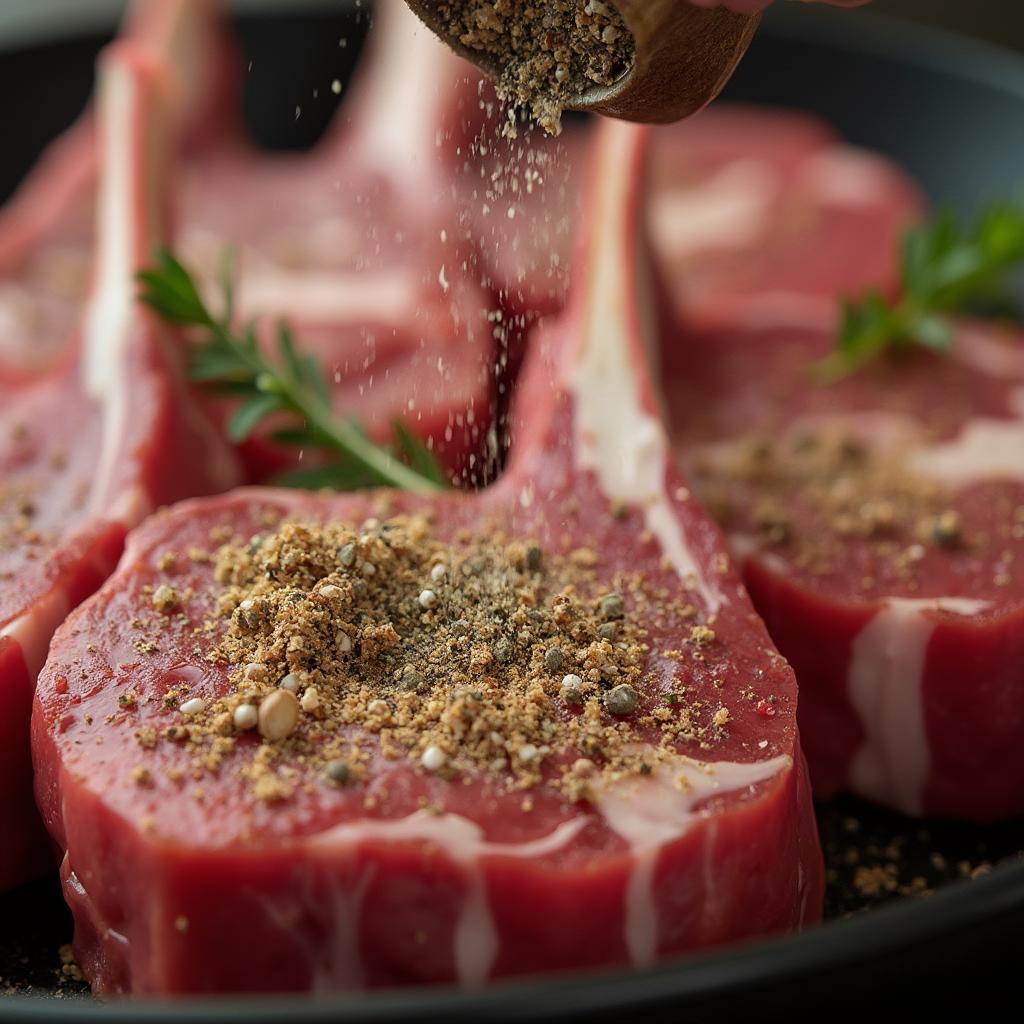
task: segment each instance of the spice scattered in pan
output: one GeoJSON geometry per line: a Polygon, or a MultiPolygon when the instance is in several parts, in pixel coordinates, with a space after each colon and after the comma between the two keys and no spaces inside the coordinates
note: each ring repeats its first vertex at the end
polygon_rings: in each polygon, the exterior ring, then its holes
{"type": "Polygon", "coordinates": [[[1012,822],[982,829],[973,824],[942,822],[911,822],[897,813],[875,808],[848,797],[819,807],[818,819],[826,867],[826,917],[847,917],[906,897],[929,896],[948,883],[979,878],[989,873],[997,862],[1020,855],[1019,835],[1012,822]]]}

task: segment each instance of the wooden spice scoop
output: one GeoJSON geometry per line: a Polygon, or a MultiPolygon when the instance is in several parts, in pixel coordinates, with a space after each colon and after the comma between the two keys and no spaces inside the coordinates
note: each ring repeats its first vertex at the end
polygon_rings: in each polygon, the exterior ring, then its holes
{"type": "MultiPolygon", "coordinates": [[[[683,0],[611,0],[634,36],[636,55],[633,67],[611,86],[596,86],[564,102],[567,109],[593,112],[630,121],[657,123],[676,121],[698,111],[718,95],[747,49],[761,16],[736,14],[722,8],[699,8],[683,0]]],[[[462,57],[474,63],[492,79],[499,79],[503,69],[492,56],[467,47],[447,35],[438,14],[436,0],[406,0],[416,15],[462,57]]]]}

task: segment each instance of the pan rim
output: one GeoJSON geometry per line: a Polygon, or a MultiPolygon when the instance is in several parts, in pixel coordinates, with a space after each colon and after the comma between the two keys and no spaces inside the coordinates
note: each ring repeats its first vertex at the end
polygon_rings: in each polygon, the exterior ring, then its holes
{"type": "MultiPolygon", "coordinates": [[[[169,1022],[192,1018],[227,1024],[423,1021],[443,1014],[452,1021],[477,1019],[485,1013],[489,1021],[548,1019],[555,1003],[559,1017],[581,1017],[596,1011],[627,1010],[632,1012],[728,992],[739,995],[769,981],[776,984],[852,966],[865,959],[906,949],[924,940],[935,941],[979,923],[1024,912],[1024,859],[1013,859],[981,878],[947,885],[926,900],[906,900],[845,920],[834,920],[810,930],[695,955],[642,970],[593,972],[497,982],[478,992],[419,988],[354,995],[245,997],[227,996],[208,999],[55,1002],[30,996],[11,996],[0,1002],[0,1022],[120,1021],[169,1022]]],[[[860,56],[878,58],[981,85],[1024,102],[1024,60],[994,44],[971,41],[939,29],[924,28],[876,13],[781,9],[771,12],[761,32],[770,39],[827,46],[860,56]]],[[[110,27],[121,0],[91,4],[87,16],[64,21],[38,9],[23,21],[0,15],[0,52],[71,39],[110,27]]],[[[279,9],[279,0],[239,0],[231,5],[238,13],[259,16],[279,9]]],[[[290,0],[289,14],[337,8],[346,0],[290,0]]]]}

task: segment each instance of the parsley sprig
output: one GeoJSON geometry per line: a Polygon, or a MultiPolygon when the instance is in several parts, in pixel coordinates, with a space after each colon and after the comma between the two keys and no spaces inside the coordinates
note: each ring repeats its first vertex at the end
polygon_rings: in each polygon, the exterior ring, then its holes
{"type": "Polygon", "coordinates": [[[140,273],[141,299],[168,322],[200,331],[190,350],[189,376],[217,392],[238,397],[239,403],[228,420],[227,431],[232,442],[241,443],[270,417],[289,413],[294,422],[276,427],[269,436],[278,443],[328,451],[333,457],[328,463],[287,473],[275,481],[287,486],[349,490],[370,486],[390,486],[418,493],[434,493],[446,485],[444,474],[432,452],[400,422],[395,423],[392,449],[373,443],[357,423],[334,414],[328,382],[315,355],[301,353],[287,324],[278,324],[275,354],[268,354],[258,342],[254,322],[236,329],[233,261],[229,253],[225,258],[221,276],[223,307],[219,316],[210,312],[190,274],[168,249],[159,251],[154,266],[140,273]]]}
{"type": "Polygon", "coordinates": [[[939,352],[949,351],[955,339],[950,315],[1002,297],[1009,274],[1024,262],[1024,206],[1004,202],[989,209],[972,226],[964,228],[951,212],[940,214],[931,221],[908,231],[902,245],[900,298],[892,302],[876,290],[845,303],[834,352],[814,365],[817,378],[830,383],[854,372],[887,351],[904,350],[917,346],[939,352]]]}

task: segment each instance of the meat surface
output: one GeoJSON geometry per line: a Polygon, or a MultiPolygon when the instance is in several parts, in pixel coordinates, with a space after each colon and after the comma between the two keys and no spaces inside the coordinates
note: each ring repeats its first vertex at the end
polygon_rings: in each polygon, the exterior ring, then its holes
{"type": "MultiPolygon", "coordinates": [[[[238,253],[240,316],[258,316],[271,344],[279,321],[287,320],[304,348],[317,354],[334,385],[335,408],[358,420],[378,440],[388,439],[397,418],[428,442],[456,478],[469,485],[486,482],[487,434],[493,418],[495,343],[490,311],[497,306],[479,283],[460,237],[449,181],[452,157],[469,118],[465,65],[428,32],[398,0],[376,5],[368,53],[329,133],[310,154],[286,155],[259,152],[245,140],[235,111],[228,111],[212,141],[184,164],[180,256],[215,292],[228,248],[238,253]]],[[[250,479],[256,482],[295,464],[296,452],[271,443],[263,432],[243,447],[250,479]]],[[[197,24],[197,31],[216,32],[216,23],[197,24]]]]}
{"type": "Polygon", "coordinates": [[[801,731],[817,796],[826,797],[845,790],[906,812],[988,822],[1024,812],[1024,586],[1018,567],[1024,554],[1024,347],[1019,334],[970,323],[961,324],[952,356],[918,352],[878,363],[830,387],[813,383],[808,367],[831,350],[833,333],[827,323],[738,327],[688,331],[662,353],[676,454],[704,501],[729,535],[753,599],[778,647],[794,667],[799,682],[801,731]]]}
{"type": "Polygon", "coordinates": [[[10,836],[0,849],[0,886],[8,886],[43,870],[48,860],[32,799],[28,734],[33,687],[54,630],[68,611],[99,586],[116,565],[127,531],[158,505],[232,486],[239,478],[234,463],[185,393],[175,338],[138,307],[134,299],[136,271],[163,239],[169,162],[161,143],[170,137],[164,123],[179,115],[170,99],[162,95],[153,53],[141,45],[126,46],[106,59],[98,134],[97,226],[92,254],[93,283],[71,343],[52,370],[9,390],[0,412],[0,736],[0,812],[10,836]]]}
{"type": "MultiPolygon", "coordinates": [[[[133,535],[117,575],[62,625],[37,691],[33,730],[38,799],[53,838],[65,852],[61,879],[75,918],[77,955],[96,992],[169,993],[274,990],[334,990],[411,983],[481,984],[493,978],[575,968],[636,963],[812,923],[820,914],[823,873],[797,729],[795,680],[756,617],[716,529],[673,467],[646,361],[655,321],[647,295],[639,200],[645,131],[611,122],[600,129],[572,305],[533,348],[513,416],[514,444],[507,475],[486,492],[422,498],[396,493],[325,497],[264,489],[189,503],[153,518],[133,535]],[[252,732],[222,735],[218,770],[198,770],[212,739],[188,740],[187,720],[234,691],[228,664],[209,656],[224,627],[211,557],[227,537],[254,551],[284,522],[351,524],[369,544],[385,517],[426,514],[434,531],[454,546],[473,536],[510,538],[586,569],[582,598],[590,602],[618,588],[626,619],[641,610],[645,632],[632,753],[659,766],[601,778],[578,803],[550,785],[579,758],[579,750],[550,750],[532,789],[514,788],[508,767],[448,774],[434,761],[387,753],[388,731],[340,724],[341,737],[367,751],[367,773],[346,785],[328,785],[316,761],[317,730],[308,717],[298,723],[310,754],[296,761],[252,732]],[[174,614],[152,615],[160,587],[174,587],[174,614]],[[264,799],[248,781],[270,764],[273,786],[264,799]]],[[[552,698],[547,719],[553,731],[582,713],[552,698]]],[[[387,717],[414,706],[394,693],[370,712],[387,717]]],[[[339,551],[356,576],[339,578],[347,589],[374,576],[339,551]]],[[[441,621],[444,604],[422,621],[441,621]]],[[[513,633],[509,645],[534,643],[513,633]]]]}

